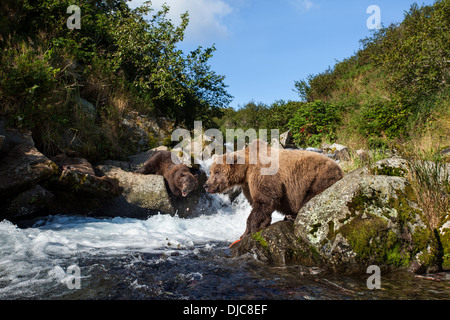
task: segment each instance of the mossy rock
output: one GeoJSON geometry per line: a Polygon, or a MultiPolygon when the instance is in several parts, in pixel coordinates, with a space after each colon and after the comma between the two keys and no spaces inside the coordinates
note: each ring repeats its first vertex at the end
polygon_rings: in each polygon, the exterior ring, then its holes
{"type": "Polygon", "coordinates": [[[400,157],[392,157],[390,158],[384,159],[376,162],[371,168],[371,172],[376,175],[395,176],[402,177],[406,177],[408,170],[408,165],[406,160],[400,157]]]}
{"type": "Polygon", "coordinates": [[[444,270],[450,270],[450,213],[445,216],[442,226],[439,229],[439,235],[440,241],[442,248],[442,266],[444,270]]]}
{"type": "Polygon", "coordinates": [[[232,253],[234,257],[243,255],[247,253],[251,254],[260,260],[277,266],[293,265],[314,266],[322,264],[320,256],[315,249],[301,239],[296,238],[294,234],[294,226],[292,221],[280,221],[266,228],[245,237],[239,242],[232,247],[232,253]]]}
{"type": "Polygon", "coordinates": [[[408,270],[419,273],[438,270],[442,263],[442,253],[439,236],[427,228],[423,214],[416,202],[416,197],[408,181],[403,177],[383,175],[371,175],[365,170],[359,170],[349,174],[328,189],[308,202],[300,211],[295,221],[294,232],[295,236],[308,242],[320,255],[325,267],[337,272],[352,273],[366,272],[368,266],[374,264],[385,270],[408,270]]]}

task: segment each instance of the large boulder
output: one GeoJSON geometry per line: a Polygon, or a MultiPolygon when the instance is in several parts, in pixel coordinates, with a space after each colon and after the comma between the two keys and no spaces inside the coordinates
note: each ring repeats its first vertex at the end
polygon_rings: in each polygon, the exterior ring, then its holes
{"type": "Polygon", "coordinates": [[[302,239],[306,239],[319,253],[327,262],[329,268],[341,272],[364,272],[370,264],[377,265],[386,269],[409,269],[414,272],[434,271],[439,269],[439,241],[435,234],[428,229],[423,213],[418,207],[415,195],[408,181],[402,177],[377,175],[371,175],[365,170],[358,170],[350,174],[322,193],[314,198],[301,209],[295,221],[295,235],[302,239]]]}
{"type": "Polygon", "coordinates": [[[56,164],[45,156],[35,148],[31,134],[21,133],[15,130],[8,130],[5,135],[6,137],[3,144],[0,162],[0,200],[8,198],[30,189],[39,183],[50,178],[58,173],[58,168],[56,164]]]}
{"type": "Polygon", "coordinates": [[[125,171],[117,167],[109,165],[101,165],[96,168],[107,177],[115,179],[119,182],[119,185],[122,189],[122,195],[115,199],[111,204],[106,206],[103,211],[103,215],[114,216],[124,216],[144,219],[153,214],[162,213],[173,214],[174,212],[165,184],[164,177],[157,175],[144,175],[125,171]]]}

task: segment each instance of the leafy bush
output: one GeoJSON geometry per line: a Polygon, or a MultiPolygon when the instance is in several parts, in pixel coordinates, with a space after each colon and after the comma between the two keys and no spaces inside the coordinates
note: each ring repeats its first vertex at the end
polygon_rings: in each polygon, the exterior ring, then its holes
{"type": "Polygon", "coordinates": [[[355,55],[316,75],[309,75],[307,79],[295,82],[295,88],[303,101],[321,100],[338,106],[343,103],[352,104],[352,108],[347,108],[342,116],[347,127],[338,132],[338,139],[341,131],[345,135],[350,132],[355,133],[369,140],[367,144],[375,146],[384,146],[393,138],[412,137],[426,126],[429,120],[438,117],[444,108],[448,108],[447,100],[450,77],[450,65],[449,61],[450,43],[449,39],[450,29],[450,8],[448,0],[436,0],[434,4],[420,6],[413,4],[401,23],[391,25],[374,32],[372,36],[361,40],[362,47],[355,55]]]}
{"type": "Polygon", "coordinates": [[[215,116],[221,116],[221,109],[230,102],[231,97],[227,92],[224,77],[215,73],[208,63],[216,48],[199,48],[187,54],[176,48],[182,39],[189,21],[187,12],[181,16],[182,23],[176,28],[167,17],[169,9],[166,5],[156,13],[149,2],[135,9],[130,9],[126,0],[96,0],[77,3],[82,13],[81,29],[71,30],[66,27],[66,9],[72,2],[68,0],[25,1],[4,0],[0,3],[0,115],[13,119],[14,125],[30,129],[41,152],[51,155],[73,147],[81,155],[94,162],[103,158],[125,156],[121,141],[124,137],[124,131],[121,125],[124,115],[134,110],[150,116],[163,116],[173,119],[189,128],[193,127],[195,120],[203,120],[206,125],[215,116]]]}
{"type": "Polygon", "coordinates": [[[298,109],[288,124],[296,144],[303,147],[308,146],[318,146],[323,140],[332,141],[336,139],[336,129],[340,122],[340,114],[339,109],[336,105],[324,102],[318,100],[314,102],[305,104],[298,109]]]}

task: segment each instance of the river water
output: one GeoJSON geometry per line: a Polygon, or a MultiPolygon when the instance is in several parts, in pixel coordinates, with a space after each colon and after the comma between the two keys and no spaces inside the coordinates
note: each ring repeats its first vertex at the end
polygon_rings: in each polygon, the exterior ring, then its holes
{"type": "MultiPolygon", "coordinates": [[[[147,220],[115,217],[104,219],[89,217],[54,215],[38,221],[31,227],[20,228],[6,220],[0,222],[0,299],[309,299],[450,299],[450,280],[434,281],[405,274],[381,275],[381,290],[368,290],[366,282],[369,275],[345,276],[327,274],[318,269],[295,266],[282,268],[270,266],[257,261],[250,255],[232,259],[228,246],[244,232],[246,219],[252,208],[242,194],[232,203],[223,195],[205,195],[200,204],[205,209],[201,215],[187,219],[166,215],[149,216],[147,220]]],[[[274,213],[273,222],[283,219],[281,215],[274,213]]]]}

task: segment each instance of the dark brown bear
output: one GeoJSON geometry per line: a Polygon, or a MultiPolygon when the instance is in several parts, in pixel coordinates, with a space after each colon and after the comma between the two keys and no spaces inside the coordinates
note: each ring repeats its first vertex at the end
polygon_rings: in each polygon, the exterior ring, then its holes
{"type": "Polygon", "coordinates": [[[147,174],[155,174],[164,176],[171,191],[176,196],[181,196],[185,197],[197,187],[198,179],[198,175],[193,175],[190,171],[188,166],[184,164],[177,164],[172,161],[172,153],[169,151],[156,151],[144,164],[136,173],[147,174]]]}
{"type": "Polygon", "coordinates": [[[210,169],[210,177],[204,185],[205,190],[210,193],[221,193],[236,185],[241,185],[244,194],[252,206],[252,210],[247,220],[247,226],[245,232],[241,237],[271,225],[271,216],[274,210],[289,216],[295,217],[303,205],[312,198],[332,185],[343,177],[343,171],[335,161],[319,153],[296,150],[286,150],[270,148],[263,141],[262,145],[268,154],[276,153],[278,161],[278,168],[274,175],[261,175],[261,169],[269,167],[266,160],[262,162],[258,152],[258,159],[254,162],[249,161],[249,150],[252,146],[261,144],[258,140],[252,143],[249,148],[225,155],[216,157],[210,169]],[[231,164],[226,163],[226,157],[235,161],[231,164]],[[243,164],[237,163],[239,158],[243,164]]]}

